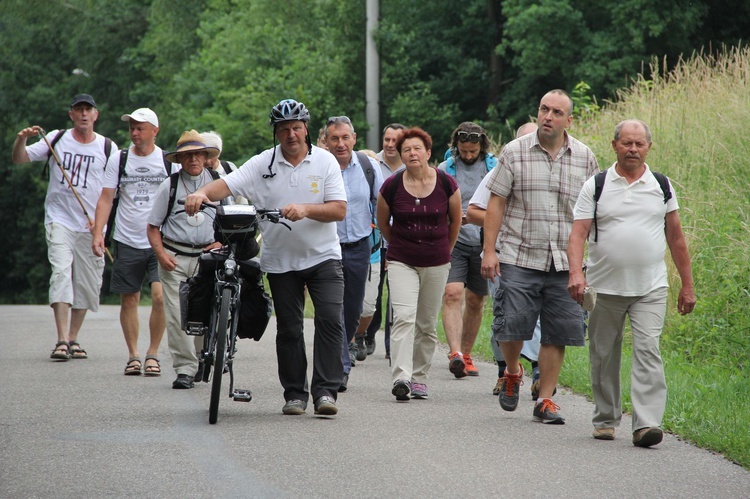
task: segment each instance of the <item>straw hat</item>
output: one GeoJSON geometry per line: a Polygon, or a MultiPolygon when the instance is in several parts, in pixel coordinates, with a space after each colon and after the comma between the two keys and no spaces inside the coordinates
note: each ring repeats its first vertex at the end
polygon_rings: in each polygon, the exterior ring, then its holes
{"type": "Polygon", "coordinates": [[[177,156],[179,153],[191,151],[206,151],[208,155],[208,159],[213,159],[219,156],[220,152],[218,148],[207,146],[204,141],[196,130],[192,128],[192,130],[183,132],[177,143],[177,146],[175,150],[166,154],[165,157],[168,162],[177,163],[177,156]]]}

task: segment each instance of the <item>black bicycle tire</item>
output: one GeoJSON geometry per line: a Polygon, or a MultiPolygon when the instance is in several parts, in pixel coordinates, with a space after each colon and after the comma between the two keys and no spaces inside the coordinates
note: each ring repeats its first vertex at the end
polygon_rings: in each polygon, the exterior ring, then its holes
{"type": "Polygon", "coordinates": [[[216,348],[214,354],[214,369],[210,399],[209,414],[209,424],[215,424],[218,417],[218,410],[221,393],[221,383],[226,356],[227,344],[226,346],[229,312],[231,297],[231,289],[227,287],[222,290],[220,306],[220,312],[215,333],[216,335],[216,348]]]}

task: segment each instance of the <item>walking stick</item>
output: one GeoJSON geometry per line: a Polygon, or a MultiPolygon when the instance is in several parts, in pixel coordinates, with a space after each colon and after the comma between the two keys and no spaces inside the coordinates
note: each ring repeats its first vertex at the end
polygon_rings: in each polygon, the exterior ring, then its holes
{"type": "MultiPolygon", "coordinates": [[[[72,184],[72,182],[68,174],[65,170],[61,161],[57,153],[52,146],[49,141],[44,130],[40,126],[39,132],[53,155],[58,166],[64,178],[67,182],[75,197],[82,209],[85,216],[86,216],[89,226],[93,227],[94,223],[87,211],[85,206],[76,190],[72,184]]],[[[114,261],[112,256],[108,249],[105,246],[105,252],[112,263],[114,261]]]]}

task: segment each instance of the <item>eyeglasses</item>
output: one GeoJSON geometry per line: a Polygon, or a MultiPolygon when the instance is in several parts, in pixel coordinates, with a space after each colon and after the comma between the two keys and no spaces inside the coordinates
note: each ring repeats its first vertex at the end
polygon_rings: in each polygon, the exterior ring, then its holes
{"type": "Polygon", "coordinates": [[[329,117],[326,122],[326,127],[335,124],[342,123],[350,125],[352,124],[350,119],[346,116],[332,116],[334,117],[329,117]]]}
{"type": "Polygon", "coordinates": [[[458,131],[457,134],[457,138],[459,142],[466,142],[477,143],[481,141],[482,137],[481,133],[474,132],[458,131]]]}

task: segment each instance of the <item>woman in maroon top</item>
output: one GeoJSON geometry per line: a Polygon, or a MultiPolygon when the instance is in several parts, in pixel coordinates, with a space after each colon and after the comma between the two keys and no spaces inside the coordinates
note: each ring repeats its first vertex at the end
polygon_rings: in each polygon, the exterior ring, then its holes
{"type": "Polygon", "coordinates": [[[378,197],[377,218],[379,227],[388,244],[387,258],[388,278],[394,321],[391,331],[392,393],[399,401],[427,397],[426,380],[438,340],[436,324],[450,265],[450,256],[460,230],[462,214],[460,192],[454,178],[428,165],[432,144],[431,136],[419,128],[410,128],[402,134],[396,145],[406,168],[385,180],[378,197]]]}

